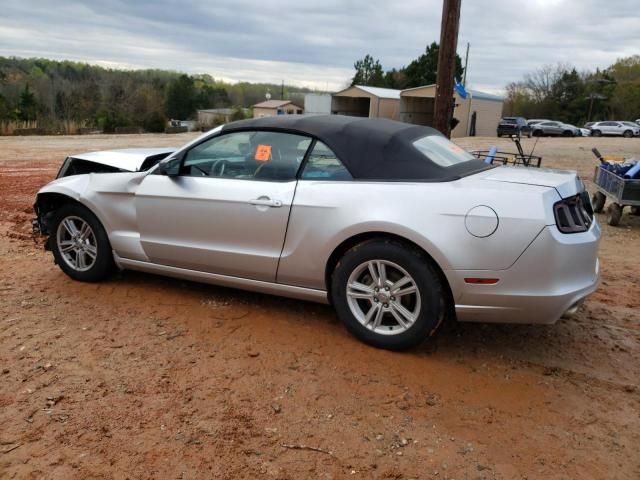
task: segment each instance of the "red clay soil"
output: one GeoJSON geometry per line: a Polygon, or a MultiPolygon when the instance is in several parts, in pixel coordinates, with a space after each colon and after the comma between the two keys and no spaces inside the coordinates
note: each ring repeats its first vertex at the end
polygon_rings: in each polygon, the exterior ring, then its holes
{"type": "MultiPolygon", "coordinates": [[[[399,353],[377,350],[359,343],[346,332],[329,307],[124,271],[103,284],[83,284],[68,279],[30,234],[31,205],[36,190],[54,176],[66,152],[113,147],[180,144],[189,136],[131,136],[0,139],[0,479],[37,479],[256,478],[505,479],[640,479],[640,273],[640,217],[624,216],[622,228],[605,227],[601,247],[602,285],[573,318],[550,326],[452,324],[415,351],[399,353]]],[[[589,176],[593,163],[586,153],[595,140],[600,149],[633,154],[638,139],[542,139],[538,146],[548,166],[572,167],[589,176]]],[[[496,139],[463,139],[462,145],[484,147],[496,139]]]]}

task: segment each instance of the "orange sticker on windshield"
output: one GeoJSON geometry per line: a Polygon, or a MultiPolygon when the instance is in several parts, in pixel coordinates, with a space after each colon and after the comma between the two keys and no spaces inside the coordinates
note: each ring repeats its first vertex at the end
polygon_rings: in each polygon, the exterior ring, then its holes
{"type": "Polygon", "coordinates": [[[254,159],[257,161],[269,161],[271,154],[272,147],[271,145],[259,144],[256,150],[254,159]]]}

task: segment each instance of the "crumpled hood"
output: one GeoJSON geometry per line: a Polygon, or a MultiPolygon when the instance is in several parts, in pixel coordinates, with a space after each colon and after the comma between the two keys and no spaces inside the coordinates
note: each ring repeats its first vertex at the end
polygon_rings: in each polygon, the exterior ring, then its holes
{"type": "Polygon", "coordinates": [[[575,195],[583,190],[584,186],[582,182],[575,171],[571,171],[548,169],[542,169],[527,167],[517,167],[501,166],[483,173],[483,179],[485,180],[550,187],[555,189],[562,198],[566,198],[575,195]]]}

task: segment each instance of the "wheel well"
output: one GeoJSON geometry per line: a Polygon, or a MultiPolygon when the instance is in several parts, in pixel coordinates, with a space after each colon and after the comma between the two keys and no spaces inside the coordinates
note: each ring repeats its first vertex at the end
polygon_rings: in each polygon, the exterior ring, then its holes
{"type": "Polygon", "coordinates": [[[438,274],[447,296],[447,300],[450,310],[449,314],[454,314],[454,308],[453,295],[448,281],[441,268],[431,255],[421,247],[414,242],[398,235],[386,232],[366,232],[354,236],[344,241],[334,249],[327,262],[325,270],[325,284],[328,292],[331,292],[331,278],[334,270],[339,261],[346,252],[353,247],[368,241],[382,239],[393,240],[419,250],[433,266],[438,274]]]}
{"type": "Polygon", "coordinates": [[[52,193],[42,193],[37,196],[36,204],[36,208],[41,230],[43,234],[49,234],[49,223],[54,212],[64,205],[69,204],[75,204],[82,205],[81,203],[71,197],[63,194],[50,192],[52,193]]]}

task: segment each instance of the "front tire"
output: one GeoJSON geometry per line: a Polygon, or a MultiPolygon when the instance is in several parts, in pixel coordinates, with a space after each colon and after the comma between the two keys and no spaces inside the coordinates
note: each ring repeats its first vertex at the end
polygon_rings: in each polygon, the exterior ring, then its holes
{"type": "Polygon", "coordinates": [[[105,279],[115,270],[115,266],[109,239],[102,225],[95,215],[84,206],[77,204],[67,204],[58,209],[53,215],[50,239],[51,249],[57,264],[68,276],[75,280],[87,282],[95,282],[105,279]]]}
{"type": "Polygon", "coordinates": [[[403,350],[417,346],[436,331],[445,316],[446,308],[445,291],[436,268],[426,256],[416,248],[393,240],[378,239],[358,244],[345,253],[336,266],[332,275],[331,298],[338,317],[350,332],[362,341],[375,347],[393,350],[403,350]]]}
{"type": "Polygon", "coordinates": [[[632,138],[633,136],[633,132],[630,130],[626,130],[623,134],[624,137],[627,138],[632,138]]]}
{"type": "Polygon", "coordinates": [[[592,130],[592,136],[596,137],[600,137],[602,136],[602,132],[599,130],[592,130]]]}

